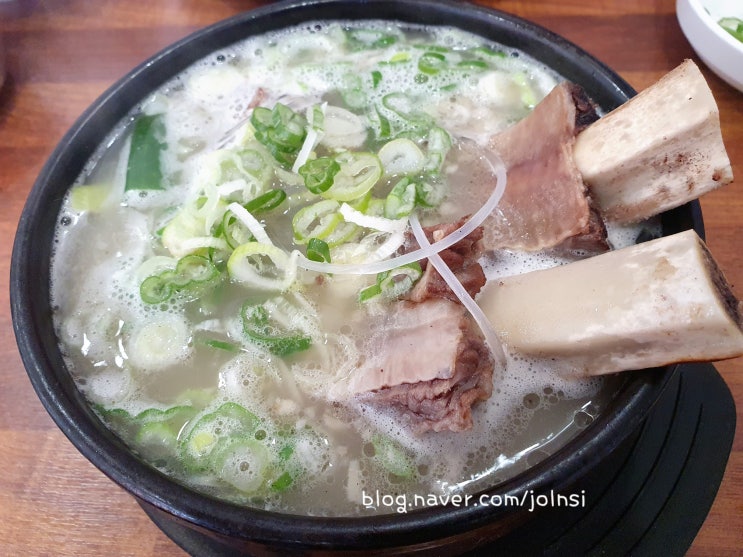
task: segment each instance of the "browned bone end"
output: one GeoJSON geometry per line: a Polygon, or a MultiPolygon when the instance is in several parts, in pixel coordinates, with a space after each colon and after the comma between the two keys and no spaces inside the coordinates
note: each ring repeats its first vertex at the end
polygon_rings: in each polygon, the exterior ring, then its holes
{"type": "Polygon", "coordinates": [[[718,293],[719,298],[722,306],[735,324],[743,332],[743,301],[739,301],[735,295],[730,284],[706,245],[700,240],[702,255],[705,261],[705,268],[712,284],[718,293]]]}

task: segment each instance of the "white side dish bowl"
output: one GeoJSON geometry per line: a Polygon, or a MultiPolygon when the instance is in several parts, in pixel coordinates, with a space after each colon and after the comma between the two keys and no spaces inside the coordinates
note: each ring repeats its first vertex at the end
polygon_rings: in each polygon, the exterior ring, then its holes
{"type": "Polygon", "coordinates": [[[743,43],[735,38],[718,23],[722,17],[735,17],[743,19],[743,3],[739,0],[677,0],[676,7],[677,17],[682,30],[697,54],[701,59],[712,71],[729,84],[738,90],[743,92],[743,43]]]}

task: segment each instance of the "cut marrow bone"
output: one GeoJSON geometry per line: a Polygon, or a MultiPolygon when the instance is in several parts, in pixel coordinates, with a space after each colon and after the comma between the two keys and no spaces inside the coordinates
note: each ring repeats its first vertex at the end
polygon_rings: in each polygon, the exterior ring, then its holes
{"type": "Polygon", "coordinates": [[[550,269],[538,271],[489,282],[480,293],[478,301],[495,328],[509,352],[550,361],[560,373],[576,375],[594,375],[652,367],[683,361],[712,361],[743,355],[742,303],[736,300],[723,276],[701,239],[691,230],[550,269]]]}
{"type": "Polygon", "coordinates": [[[623,105],[592,124],[578,135],[573,150],[574,161],[605,219],[620,222],[636,222],[681,205],[733,180],[732,170],[722,139],[717,105],[701,72],[691,60],[686,60],[654,84],[623,105]]]}

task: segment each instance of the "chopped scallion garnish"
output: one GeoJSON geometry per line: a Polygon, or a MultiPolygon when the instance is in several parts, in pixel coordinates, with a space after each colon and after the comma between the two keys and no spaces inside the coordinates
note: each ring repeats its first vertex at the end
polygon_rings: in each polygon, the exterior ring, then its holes
{"type": "Polygon", "coordinates": [[[248,338],[252,341],[263,346],[274,355],[283,356],[308,349],[312,342],[308,336],[301,334],[281,331],[271,320],[268,310],[262,305],[254,305],[250,303],[245,303],[242,308],[241,313],[243,324],[243,330],[248,338]]]}
{"type": "Polygon", "coordinates": [[[135,121],[132,133],[129,156],[127,166],[125,190],[155,190],[163,188],[163,176],[160,159],[160,154],[165,148],[165,129],[163,115],[159,114],[154,115],[142,114],[135,121]]]}
{"type": "Polygon", "coordinates": [[[341,168],[339,163],[331,157],[322,157],[309,161],[299,168],[299,174],[303,177],[305,186],[312,193],[319,194],[328,190],[333,184],[334,177],[337,175],[341,168]]]}
{"type": "Polygon", "coordinates": [[[323,240],[316,238],[311,238],[308,243],[306,254],[307,258],[313,261],[331,263],[331,258],[328,244],[323,240]]]}

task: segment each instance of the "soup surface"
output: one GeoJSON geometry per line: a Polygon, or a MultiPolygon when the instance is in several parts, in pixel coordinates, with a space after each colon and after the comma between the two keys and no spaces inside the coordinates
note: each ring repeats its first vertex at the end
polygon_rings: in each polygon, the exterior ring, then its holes
{"type": "MultiPolygon", "coordinates": [[[[52,285],[56,329],[74,379],[104,421],[151,465],[198,490],[244,504],[293,513],[344,515],[401,511],[371,500],[369,494],[440,495],[477,492],[519,473],[563,445],[600,413],[611,390],[610,380],[562,379],[543,364],[500,352],[490,339],[494,368],[492,397],[473,406],[471,428],[460,431],[423,431],[398,408],[353,389],[359,370],[384,360],[412,302],[402,302],[422,276],[421,260],[437,250],[411,244],[411,226],[458,222],[473,225],[478,208],[497,201],[498,162],[486,148],[488,138],[523,118],[562,78],[527,56],[455,29],[397,25],[383,22],[319,22],[254,38],[210,55],[143,101],[97,151],[65,201],[59,220],[52,285]]],[[[503,251],[482,260],[488,279],[564,263],[556,254],[503,251]]],[[[610,229],[615,248],[634,241],[637,231],[610,229]]],[[[417,355],[436,338],[408,348],[417,355]]]]}

